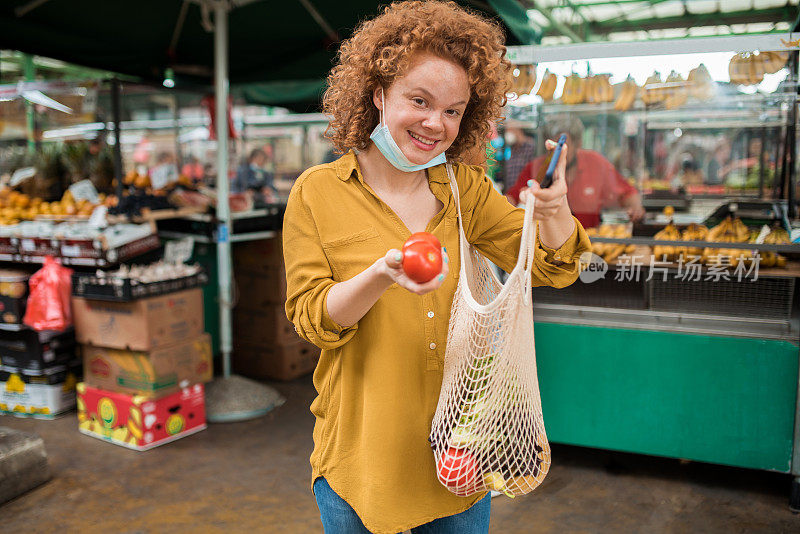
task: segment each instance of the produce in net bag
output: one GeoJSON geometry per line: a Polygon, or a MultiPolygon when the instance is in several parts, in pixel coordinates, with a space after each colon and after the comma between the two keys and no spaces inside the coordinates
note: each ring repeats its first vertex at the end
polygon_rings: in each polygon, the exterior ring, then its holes
{"type": "Polygon", "coordinates": [[[36,330],[63,330],[72,325],[71,304],[71,280],[72,270],[61,265],[53,257],[47,256],[41,269],[32,275],[29,281],[30,291],[23,323],[36,330]]]}
{"type": "Polygon", "coordinates": [[[463,229],[458,188],[452,169],[448,163],[447,170],[459,213],[460,257],[460,275],[452,306],[444,364],[442,387],[430,435],[440,482],[453,493],[464,496],[490,490],[501,491],[510,496],[526,494],[541,484],[550,467],[550,451],[543,422],[535,358],[531,285],[531,272],[535,249],[534,196],[530,195],[527,201],[518,260],[504,285],[500,283],[486,258],[467,242],[463,229]]]}

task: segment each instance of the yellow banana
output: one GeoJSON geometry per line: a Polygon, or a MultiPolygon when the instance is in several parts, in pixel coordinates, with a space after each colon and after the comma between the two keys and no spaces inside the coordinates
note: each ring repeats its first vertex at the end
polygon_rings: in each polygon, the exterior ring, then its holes
{"type": "Polygon", "coordinates": [[[555,74],[546,69],[541,81],[539,88],[536,93],[539,96],[546,102],[551,101],[557,85],[557,78],[555,74]]]}

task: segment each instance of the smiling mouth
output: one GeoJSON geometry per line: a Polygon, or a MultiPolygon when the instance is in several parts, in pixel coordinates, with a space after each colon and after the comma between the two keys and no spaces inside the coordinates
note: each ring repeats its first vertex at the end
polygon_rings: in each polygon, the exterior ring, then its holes
{"type": "Polygon", "coordinates": [[[431,139],[420,136],[410,131],[409,132],[410,136],[416,140],[424,144],[432,147],[433,146],[439,141],[435,139],[431,139]]]}

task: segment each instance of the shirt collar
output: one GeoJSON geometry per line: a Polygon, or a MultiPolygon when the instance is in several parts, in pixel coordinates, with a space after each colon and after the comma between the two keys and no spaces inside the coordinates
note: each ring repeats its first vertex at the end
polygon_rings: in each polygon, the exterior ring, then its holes
{"type": "MultiPolygon", "coordinates": [[[[334,162],[337,177],[343,181],[347,181],[355,173],[360,179],[360,171],[355,152],[351,149],[343,156],[334,162]]],[[[449,179],[446,170],[445,165],[438,165],[428,169],[428,175],[429,181],[445,184],[449,184],[449,179]]]]}
{"type": "Polygon", "coordinates": [[[356,156],[354,151],[350,150],[345,154],[334,162],[334,167],[338,178],[343,181],[347,181],[354,173],[358,172],[358,165],[356,156]]]}

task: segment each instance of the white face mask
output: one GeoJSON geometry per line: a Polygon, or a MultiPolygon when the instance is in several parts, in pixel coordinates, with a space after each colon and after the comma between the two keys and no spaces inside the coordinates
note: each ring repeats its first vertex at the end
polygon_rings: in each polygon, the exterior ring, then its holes
{"type": "Polygon", "coordinates": [[[385,121],[386,116],[385,111],[385,93],[382,92],[382,111],[380,114],[380,121],[371,134],[370,138],[386,160],[396,168],[404,172],[413,172],[446,163],[446,157],[444,152],[434,157],[428,162],[424,164],[412,164],[404,154],[393,138],[385,121]]]}

